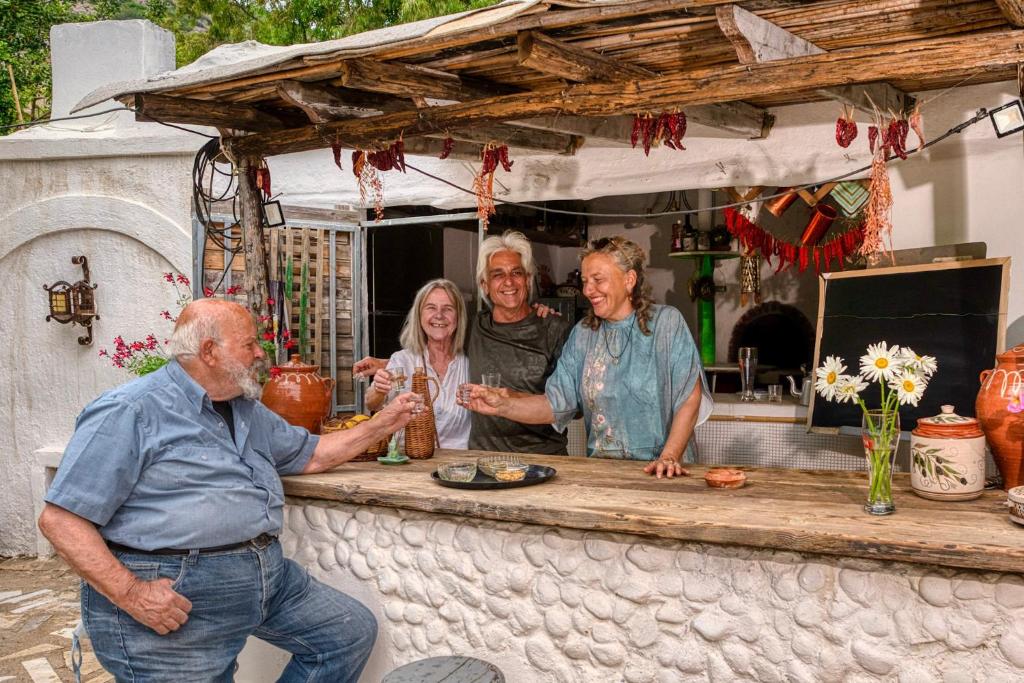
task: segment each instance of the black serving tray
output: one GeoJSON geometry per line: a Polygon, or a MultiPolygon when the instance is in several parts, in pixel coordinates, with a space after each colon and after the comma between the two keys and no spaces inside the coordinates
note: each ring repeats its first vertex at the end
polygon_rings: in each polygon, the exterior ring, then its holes
{"type": "Polygon", "coordinates": [[[431,474],[432,479],[439,484],[446,487],[465,489],[483,490],[516,488],[534,485],[546,482],[556,475],[556,470],[551,467],[531,464],[523,480],[505,482],[499,481],[483,473],[478,470],[474,479],[469,482],[459,482],[443,480],[439,476],[436,470],[431,474]]]}

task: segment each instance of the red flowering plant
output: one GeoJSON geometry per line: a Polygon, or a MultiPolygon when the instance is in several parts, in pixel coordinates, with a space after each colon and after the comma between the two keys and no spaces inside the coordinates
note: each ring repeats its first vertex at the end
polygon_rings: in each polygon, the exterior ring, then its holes
{"type": "MultiPolygon", "coordinates": [[[[113,354],[105,348],[100,348],[99,357],[109,358],[114,367],[126,370],[132,374],[142,376],[155,371],[164,366],[170,360],[164,350],[170,339],[159,340],[155,334],[150,333],[143,340],[127,341],[120,335],[113,339],[113,354]]],[[[176,294],[176,305],[179,313],[192,299],[189,278],[179,273],[163,273],[163,279],[174,287],[176,294]]],[[[174,323],[178,318],[168,310],[162,310],[159,317],[174,323]]],[[[226,290],[226,295],[233,295],[241,291],[241,287],[233,286],[226,290]]],[[[204,287],[204,295],[210,297],[214,295],[213,290],[204,287]]]]}

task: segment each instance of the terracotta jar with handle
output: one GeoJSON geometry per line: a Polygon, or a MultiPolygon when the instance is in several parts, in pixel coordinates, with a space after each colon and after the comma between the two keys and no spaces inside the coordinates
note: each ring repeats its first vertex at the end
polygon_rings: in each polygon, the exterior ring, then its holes
{"type": "Polygon", "coordinates": [[[1004,489],[1008,490],[1024,484],[1024,472],[1022,468],[1022,457],[1024,449],[1024,412],[1019,412],[1021,393],[1024,389],[1024,344],[996,356],[997,364],[995,368],[981,373],[981,387],[977,397],[976,412],[997,466],[1002,476],[1004,489]]]}
{"type": "Polygon", "coordinates": [[[956,501],[977,498],[983,493],[985,478],[985,438],[977,419],[955,414],[953,405],[942,405],[940,414],[932,417],[919,419],[911,437],[911,483],[914,493],[927,499],[956,501]]]}
{"type": "Polygon", "coordinates": [[[423,367],[416,367],[411,380],[411,391],[423,397],[424,407],[421,413],[412,419],[405,428],[405,453],[409,458],[418,459],[426,459],[432,457],[437,439],[436,425],[433,408],[433,400],[437,395],[438,386],[436,380],[428,376],[423,367]],[[435,392],[432,397],[430,390],[431,382],[435,388],[435,392]]]}
{"type": "Polygon", "coordinates": [[[293,354],[288,362],[279,366],[281,372],[269,380],[264,387],[261,400],[268,408],[282,417],[290,424],[303,427],[315,434],[320,434],[320,425],[330,412],[334,379],[322,377],[318,372],[318,366],[301,363],[299,354],[293,354]]]}

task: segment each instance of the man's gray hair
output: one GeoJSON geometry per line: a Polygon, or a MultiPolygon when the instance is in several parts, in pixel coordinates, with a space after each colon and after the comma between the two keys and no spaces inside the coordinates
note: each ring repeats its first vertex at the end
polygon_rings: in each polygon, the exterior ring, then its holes
{"type": "Polygon", "coordinates": [[[477,264],[476,274],[479,293],[482,299],[491,307],[492,303],[486,293],[484,285],[488,280],[489,261],[494,254],[503,251],[510,251],[519,255],[527,278],[528,299],[532,297],[535,272],[535,264],[533,259],[531,242],[519,231],[510,231],[500,235],[494,235],[487,238],[481,243],[477,264]]]}
{"type": "Polygon", "coordinates": [[[219,321],[215,315],[196,315],[191,319],[177,325],[172,334],[167,349],[170,356],[175,359],[186,357],[193,357],[199,354],[203,339],[212,339],[220,344],[221,334],[219,321]]]}

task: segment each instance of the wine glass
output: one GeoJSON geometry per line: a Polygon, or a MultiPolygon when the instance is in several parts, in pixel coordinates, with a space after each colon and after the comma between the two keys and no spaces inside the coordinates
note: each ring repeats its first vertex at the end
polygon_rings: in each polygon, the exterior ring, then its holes
{"type": "Polygon", "coordinates": [[[745,402],[754,401],[756,398],[754,391],[758,360],[758,349],[755,347],[742,347],[738,349],[737,361],[739,365],[742,391],[741,392],[740,400],[745,402]]]}

